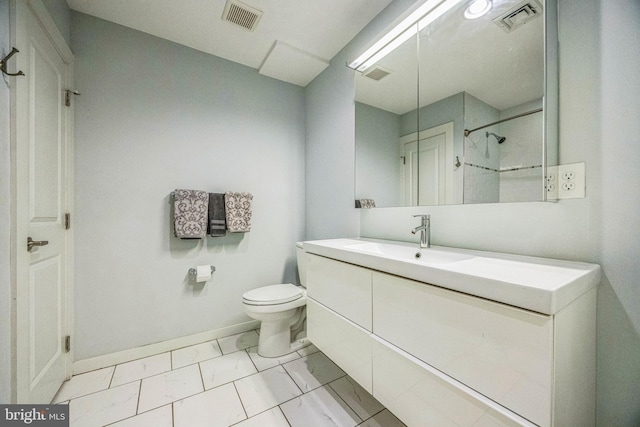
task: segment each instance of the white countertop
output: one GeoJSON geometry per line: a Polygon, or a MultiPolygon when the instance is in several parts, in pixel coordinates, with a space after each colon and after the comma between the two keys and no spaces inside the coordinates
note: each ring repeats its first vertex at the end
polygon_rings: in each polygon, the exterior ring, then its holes
{"type": "Polygon", "coordinates": [[[552,315],[600,283],[601,269],[599,265],[593,264],[508,254],[434,246],[428,249],[420,249],[417,244],[364,238],[350,238],[309,241],[304,241],[303,246],[306,252],[330,258],[488,299],[537,312],[552,315]],[[418,252],[421,258],[415,258],[418,252]]]}

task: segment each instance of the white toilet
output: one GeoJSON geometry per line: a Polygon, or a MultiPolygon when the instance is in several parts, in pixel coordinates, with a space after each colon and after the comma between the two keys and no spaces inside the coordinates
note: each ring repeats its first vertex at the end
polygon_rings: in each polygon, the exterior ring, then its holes
{"type": "Polygon", "coordinates": [[[296,351],[310,344],[306,338],[296,339],[305,331],[306,317],[306,305],[307,299],[305,287],[306,281],[306,275],[302,243],[298,242],[296,250],[299,275],[302,286],[296,286],[292,284],[280,284],[261,287],[244,293],[242,303],[245,313],[254,319],[261,321],[258,354],[264,357],[278,357],[296,351]]]}

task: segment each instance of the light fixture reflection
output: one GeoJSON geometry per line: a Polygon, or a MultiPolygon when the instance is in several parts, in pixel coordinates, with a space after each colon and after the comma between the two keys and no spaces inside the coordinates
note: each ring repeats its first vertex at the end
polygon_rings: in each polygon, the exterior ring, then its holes
{"type": "Polygon", "coordinates": [[[464,17],[469,20],[476,19],[484,15],[490,11],[492,7],[492,3],[491,0],[474,0],[467,8],[464,13],[464,17]]]}
{"type": "Polygon", "coordinates": [[[427,0],[427,1],[388,32],[356,59],[348,64],[349,67],[361,72],[365,70],[379,61],[392,51],[425,27],[448,11],[463,0],[427,0]]]}

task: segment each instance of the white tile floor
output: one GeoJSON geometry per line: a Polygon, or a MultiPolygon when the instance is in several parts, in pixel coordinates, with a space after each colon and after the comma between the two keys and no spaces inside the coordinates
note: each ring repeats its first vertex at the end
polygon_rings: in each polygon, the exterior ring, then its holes
{"type": "Polygon", "coordinates": [[[313,345],[277,359],[259,357],[257,353],[258,335],[256,331],[235,335],[75,376],[63,385],[52,403],[70,402],[71,427],[111,426],[116,427],[279,427],[400,427],[404,425],[313,345]]]}

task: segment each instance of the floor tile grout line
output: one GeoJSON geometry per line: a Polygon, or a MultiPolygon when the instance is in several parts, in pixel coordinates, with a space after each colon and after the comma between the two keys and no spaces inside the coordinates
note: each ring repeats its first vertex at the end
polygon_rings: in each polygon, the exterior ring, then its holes
{"type": "Polygon", "coordinates": [[[173,364],[171,370],[175,370],[184,368],[190,366],[200,363],[205,362],[219,358],[225,356],[229,354],[233,354],[234,353],[223,354],[221,351],[220,354],[213,357],[212,357],[205,359],[192,362],[185,365],[180,366],[173,368],[173,364]]]}
{"type": "MultiPolygon", "coordinates": [[[[354,414],[361,421],[356,425],[358,425],[365,421],[347,401],[331,386],[331,382],[330,383],[325,384],[335,393],[335,394],[354,414]]],[[[334,382],[340,379],[347,377],[346,373],[345,375],[333,381],[332,382],[334,382]]]]}
{"type": "Polygon", "coordinates": [[[291,380],[296,386],[300,391],[303,395],[306,392],[302,390],[302,388],[293,378],[284,365],[278,365],[282,367],[285,372],[291,380]]]}
{"type": "MultiPolygon", "coordinates": [[[[178,399],[163,403],[162,405],[147,409],[147,410],[143,412],[141,413],[145,413],[158,408],[184,400],[198,395],[218,387],[215,387],[208,390],[204,389],[204,385],[203,390],[180,398],[178,399]]],[[[191,366],[193,365],[188,365],[191,366]]],[[[229,383],[224,383],[227,384],[229,383]]]]}
{"type": "Polygon", "coordinates": [[[138,393],[138,396],[136,408],[136,415],[138,414],[140,401],[141,397],[142,380],[138,380],[140,381],[138,393]]]}
{"type": "Polygon", "coordinates": [[[246,351],[247,355],[251,361],[251,362],[258,373],[261,372],[257,366],[253,359],[249,353],[249,348],[248,348],[244,350],[246,351]]]}
{"type": "MultiPolygon", "coordinates": [[[[305,395],[324,387],[330,387],[342,401],[344,401],[336,391],[329,385],[331,383],[326,383],[312,389],[307,392],[302,392],[302,394],[294,397],[285,401],[284,401],[277,405],[279,407],[289,402],[302,397],[305,395]]],[[[350,409],[354,412],[357,417],[361,419],[361,417],[345,402],[349,408],[350,409]]],[[[335,379],[334,381],[346,377],[346,373],[345,375],[335,379]]],[[[286,414],[282,411],[285,416],[286,419],[286,414]]],[[[385,406],[385,408],[383,410],[387,408],[385,406]]],[[[364,419],[363,421],[360,422],[364,422],[364,419]]],[[[299,385],[298,388],[300,388],[299,385]]],[[[268,408],[271,409],[273,408],[268,408]]],[[[288,419],[287,420],[289,423],[288,419]]]]}
{"type": "MultiPolygon", "coordinates": [[[[217,388],[223,386],[232,382],[238,381],[260,373],[265,371],[259,371],[255,368],[255,364],[254,367],[256,371],[239,377],[226,382],[215,386],[208,389],[204,386],[204,382],[203,384],[204,392],[216,389],[217,388]]],[[[268,369],[272,369],[278,366],[278,365],[275,366],[268,369]]],[[[201,373],[201,377],[203,378],[202,371],[201,373]]],[[[233,352],[236,353],[238,352],[233,352]]],[[[229,353],[232,354],[234,353],[229,353]]]]}
{"type": "MultiPolygon", "coordinates": [[[[280,408],[279,407],[284,404],[290,401],[297,399],[306,394],[295,381],[291,376],[282,363],[279,364],[263,371],[259,371],[250,375],[243,377],[233,381],[234,387],[236,387],[236,391],[244,408],[244,404],[240,396],[236,386],[235,382],[243,379],[253,375],[259,374],[268,370],[275,369],[279,366],[282,367],[285,372],[290,379],[296,386],[300,390],[301,394],[293,397],[265,410],[247,418],[248,419],[252,418],[270,410],[276,407],[280,408]]],[[[291,424],[287,418],[285,413],[280,409],[284,416],[287,422],[291,427],[291,424]]],[[[328,385],[328,383],[308,391],[316,390],[326,385],[328,385]]],[[[294,360],[299,360],[298,358],[294,360]]]]}
{"type": "Polygon", "coordinates": [[[232,382],[237,397],[241,404],[241,406],[245,415],[245,419],[238,422],[241,422],[249,419],[249,417],[241,397],[235,383],[235,381],[232,382]]]}
{"type": "Polygon", "coordinates": [[[388,409],[385,406],[384,408],[372,415],[368,418],[362,421],[362,422],[366,422],[372,419],[373,418],[388,409]]]}
{"type": "MultiPolygon", "coordinates": [[[[258,372],[263,372],[274,367],[278,366],[282,366],[285,364],[296,361],[306,356],[301,356],[297,351],[291,352],[279,357],[271,358],[276,360],[277,364],[263,369],[259,369],[252,356],[251,355],[250,351],[253,347],[257,349],[257,346],[253,346],[246,349],[252,361],[258,372]],[[280,362],[280,357],[288,356],[294,354],[297,356],[295,359],[288,360],[284,362],[280,362]]],[[[272,359],[265,357],[259,355],[256,349],[256,356],[260,358],[267,359],[272,359]]]]}
{"type": "Polygon", "coordinates": [[[206,387],[204,383],[204,377],[202,372],[202,368],[200,363],[197,363],[200,377],[202,388],[203,391],[202,392],[203,394],[206,390],[207,391],[206,387]]]}
{"type": "MultiPolygon", "coordinates": [[[[344,402],[347,406],[354,414],[360,421],[358,421],[355,427],[370,419],[374,416],[378,414],[386,409],[386,407],[371,417],[370,417],[365,420],[362,419],[355,411],[333,388],[329,386],[329,382],[319,387],[313,389],[308,392],[290,399],[279,404],[278,406],[285,417],[285,419],[289,424],[290,427],[292,427],[291,423],[287,417],[285,412],[281,408],[281,406],[293,400],[298,399],[311,392],[319,389],[325,387],[329,387],[336,395],[340,400],[344,402]]],[[[268,410],[273,409],[272,407],[268,410]]]]}
{"type": "Polygon", "coordinates": [[[115,421],[112,422],[101,427],[106,427],[111,426],[120,422],[134,418],[148,413],[155,410],[162,408],[162,407],[171,405],[171,403],[169,403],[169,404],[158,407],[139,413],[137,413],[131,416],[115,421]]]}
{"type": "MultiPolygon", "coordinates": [[[[231,354],[242,351],[246,351],[251,347],[236,350],[232,352],[227,353],[223,353],[218,344],[220,351],[220,355],[219,355],[206,359],[175,368],[173,368],[173,361],[171,355],[169,355],[170,359],[170,370],[169,370],[138,378],[119,384],[114,387],[116,387],[127,384],[144,379],[150,378],[161,375],[180,369],[181,369],[197,364],[231,354]]],[[[115,374],[115,368],[120,365],[127,363],[144,359],[147,357],[136,359],[119,364],[110,366],[110,367],[114,367],[114,371],[111,376],[110,383],[108,388],[111,388],[115,374]]],[[[148,357],[152,357],[156,356],[160,354],[168,353],[172,353],[174,350],[164,352],[148,357]]],[[[184,348],[188,348],[193,346],[182,347],[184,348]]],[[[99,369],[105,369],[104,367],[99,369]]],[[[89,394],[96,393],[93,392],[89,394]]]]}
{"type": "Polygon", "coordinates": [[[280,412],[283,416],[285,420],[289,426],[290,427],[292,427],[292,425],[291,423],[284,412],[280,406],[279,404],[277,407],[280,412]]]}
{"type": "Polygon", "coordinates": [[[109,385],[108,385],[107,389],[110,389],[112,385],[113,381],[114,376],[115,378],[115,373],[117,365],[112,365],[113,369],[111,375],[111,377],[109,381],[109,385]]]}
{"type": "MultiPolygon", "coordinates": [[[[174,371],[173,366],[172,353],[173,351],[198,345],[208,342],[215,342],[221,355],[205,360],[210,360],[225,355],[222,351],[218,338],[215,339],[171,350],[161,352],[148,356],[133,359],[117,364],[101,368],[94,369],[80,374],[72,375],[72,377],[82,375],[91,372],[95,372],[104,369],[113,368],[110,376],[109,383],[107,388],[94,391],[81,395],[67,399],[68,405],[70,405],[71,401],[99,393],[125,386],[138,381],[140,382],[138,393],[138,400],[135,415],[138,415],[139,405],[141,394],[142,380],[169,373],[174,371]],[[154,357],[166,353],[169,355],[170,366],[170,370],[162,372],[152,375],[132,380],[113,386],[113,379],[114,379],[117,366],[151,357],[154,357]]],[[[203,391],[195,394],[184,397],[180,400],[195,396],[195,395],[206,391],[203,383],[203,391]]],[[[157,407],[151,408],[143,412],[145,413],[166,405],[162,405],[157,407]]],[[[255,329],[242,333],[253,332],[259,337],[259,332],[258,334],[255,329]]],[[[247,350],[253,346],[250,346],[245,348],[236,350],[237,351],[247,350]]],[[[179,369],[187,367],[200,362],[195,362],[195,363],[178,368],[179,369]]],[[[172,405],[172,413],[174,401],[166,403],[172,405]]],[[[256,367],[257,373],[261,372],[256,367]]],[[[236,351],[228,353],[229,355],[236,351]]],[[[200,372],[202,381],[202,374],[200,370],[200,372]]],[[[227,337],[219,337],[223,339],[227,337]]],[[[221,386],[229,383],[219,385],[221,386]]],[[[250,374],[254,375],[255,373],[250,374]]]]}
{"type": "Polygon", "coordinates": [[[162,407],[164,406],[171,405],[182,400],[183,400],[196,396],[205,392],[209,390],[205,390],[182,397],[176,400],[171,400],[173,401],[166,402],[158,406],[152,407],[140,413],[143,414],[162,407]]]}
{"type": "MultiPolygon", "coordinates": [[[[83,397],[93,394],[105,391],[111,389],[111,384],[115,370],[115,365],[113,365],[87,372],[87,373],[92,372],[96,372],[100,370],[105,369],[114,368],[111,374],[111,377],[108,384],[107,388],[92,391],[87,393],[74,396],[68,398],[64,400],[57,402],[50,402],[51,405],[61,404],[66,401],[69,404],[71,400],[77,399],[83,397]]],[[[72,377],[70,380],[65,380],[64,385],[68,381],[70,382],[73,378],[80,375],[84,375],[85,373],[82,374],[72,375],[72,377]]],[[[62,388],[61,386],[54,396],[54,399],[62,388]]]]}
{"type": "MultiPolygon", "coordinates": [[[[217,346],[220,351],[220,356],[216,356],[207,360],[213,359],[225,355],[222,351],[221,347],[218,341],[220,338],[206,341],[199,343],[186,346],[157,353],[147,356],[135,358],[121,363],[100,368],[93,369],[89,371],[79,374],[71,375],[73,377],[113,367],[114,369],[112,373],[108,388],[112,388],[111,387],[117,366],[157,356],[163,354],[168,353],[170,362],[170,371],[174,370],[173,365],[172,354],[174,351],[192,347],[206,343],[215,341],[217,346]]],[[[149,377],[135,379],[118,385],[115,387],[137,381],[149,377]]],[[[203,361],[199,361],[175,369],[178,369],[198,363],[203,361]]],[[[237,351],[247,350],[249,347],[236,350],[237,351]]],[[[168,372],[169,371],[165,371],[159,374],[151,375],[153,376],[168,372]]],[[[251,330],[243,333],[251,332],[256,330],[251,330]]],[[[238,334],[230,335],[231,337],[238,334]]],[[[226,337],[219,337],[221,338],[228,338],[226,337]]],[[[229,354],[234,352],[230,352],[229,354]]]]}
{"type": "Polygon", "coordinates": [[[318,351],[308,354],[301,354],[297,351],[291,353],[295,353],[296,359],[286,361],[282,362],[278,360],[276,365],[261,371],[258,368],[257,364],[251,356],[250,351],[254,346],[249,346],[226,354],[222,352],[222,349],[217,339],[209,341],[216,343],[220,354],[214,357],[183,366],[174,370],[182,369],[194,364],[198,364],[198,371],[201,379],[202,391],[198,392],[147,410],[141,413],[140,412],[141,389],[143,380],[166,374],[174,371],[173,350],[167,351],[170,363],[170,370],[117,385],[112,388],[116,370],[118,365],[111,366],[112,370],[110,376],[108,388],[83,395],[69,400],[75,400],[79,398],[124,386],[132,382],[139,381],[138,396],[136,411],[135,415],[123,419],[128,419],[160,408],[167,405],[171,405],[171,424],[175,425],[175,403],[206,392],[203,373],[201,363],[227,355],[242,351],[248,356],[256,372],[244,376],[211,388],[210,390],[229,384],[229,382],[233,383],[234,389],[243,409],[245,416],[245,420],[239,421],[239,423],[255,417],[265,412],[272,410],[277,407],[282,414],[290,427],[291,423],[282,409],[282,405],[324,387],[334,393],[355,415],[358,419],[363,420],[358,423],[367,421],[381,413],[388,408],[384,407],[364,420],[354,409],[336,390],[331,384],[336,381],[349,376],[345,374],[337,378],[306,391],[294,380],[292,374],[284,365],[307,358],[313,354],[322,351],[318,351]],[[237,388],[236,382],[243,379],[278,367],[282,366],[289,379],[294,383],[301,394],[265,410],[250,417],[249,418],[244,404],[237,388]]]}
{"type": "MultiPolygon", "coordinates": [[[[230,381],[212,388],[208,389],[204,389],[204,384],[203,387],[203,391],[201,391],[185,396],[173,401],[167,402],[159,406],[154,407],[147,410],[141,413],[145,413],[158,408],[184,400],[198,395],[218,388],[248,377],[249,376],[257,374],[258,373],[252,373],[252,374],[239,378],[236,380],[230,381]]],[[[193,365],[188,365],[191,366],[193,365]]],[[[178,368],[181,369],[183,368],[178,368]]],[[[161,375],[163,374],[158,374],[161,375]]],[[[202,374],[201,377],[202,379],[202,374]]]]}
{"type": "MultiPolygon", "coordinates": [[[[239,421],[237,424],[257,416],[265,412],[272,410],[278,406],[278,409],[283,415],[287,423],[291,426],[291,424],[281,406],[290,401],[301,397],[320,388],[325,387],[333,391],[336,396],[355,414],[357,418],[361,420],[357,425],[374,417],[385,410],[387,408],[384,408],[372,415],[365,420],[357,413],[335,389],[331,384],[332,383],[340,379],[347,377],[348,375],[343,375],[331,381],[327,382],[305,392],[301,388],[292,377],[290,372],[283,365],[300,359],[299,358],[294,360],[283,362],[278,362],[278,364],[268,369],[273,369],[282,366],[289,379],[291,379],[299,390],[300,390],[301,394],[278,404],[259,413],[255,414],[251,417],[248,417],[244,403],[240,396],[235,382],[251,376],[265,371],[258,371],[255,363],[249,354],[249,348],[244,348],[245,353],[250,359],[257,372],[248,375],[229,382],[233,383],[234,389],[239,399],[245,415],[245,420],[239,421]]],[[[174,406],[177,401],[192,397],[207,391],[204,388],[203,376],[200,364],[202,362],[197,362],[199,370],[203,391],[187,396],[175,401],[153,408],[151,408],[143,413],[158,409],[167,405],[171,405],[172,415],[172,425],[175,425],[175,417],[174,406]]],[[[143,379],[139,379],[140,383],[139,387],[137,407],[135,416],[140,415],[139,410],[139,404],[141,396],[141,388],[143,379]]],[[[213,389],[229,384],[225,383],[212,388],[213,389]]],[[[155,375],[156,376],[168,373],[166,372],[155,375]]],[[[112,374],[113,376],[115,372],[115,366],[112,374]]],[[[132,418],[131,416],[124,419],[132,418]]],[[[307,357],[308,356],[302,356],[302,358],[307,357]]]]}
{"type": "MultiPolygon", "coordinates": [[[[170,370],[164,370],[160,372],[138,378],[135,378],[127,381],[120,384],[116,385],[116,387],[121,385],[128,384],[136,381],[145,379],[164,374],[173,371],[171,361],[171,355],[169,354],[170,370]]],[[[133,362],[145,359],[146,358],[136,359],[131,361],[122,363],[114,366],[116,367],[127,363],[133,362]]],[[[110,384],[110,389],[113,384],[113,378],[115,378],[115,368],[110,384]]],[[[149,357],[154,357],[163,354],[169,353],[171,352],[163,352],[149,357]]]]}
{"type": "Polygon", "coordinates": [[[119,387],[125,386],[133,383],[137,381],[141,381],[140,378],[139,380],[135,380],[130,382],[115,386],[116,387],[94,391],[83,395],[68,399],[69,405],[72,400],[75,400],[83,398],[100,393],[106,392],[110,390],[113,390],[119,387]]]}
{"type": "Polygon", "coordinates": [[[122,385],[129,384],[136,381],[140,381],[142,380],[154,378],[159,376],[168,374],[169,373],[178,371],[178,370],[193,366],[199,362],[182,367],[178,368],[174,370],[169,370],[161,372],[148,376],[140,378],[121,384],[120,384],[115,387],[118,387],[122,385]]]}

